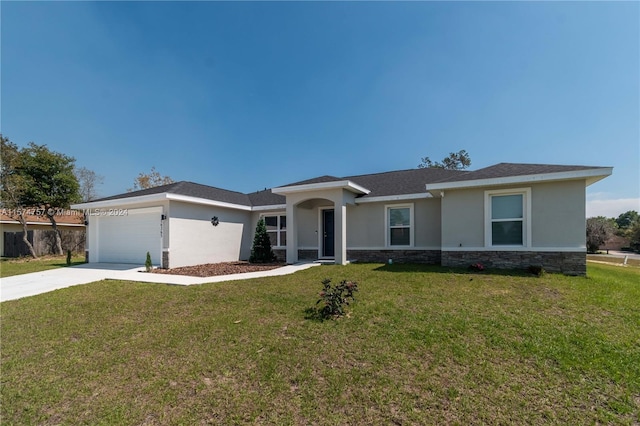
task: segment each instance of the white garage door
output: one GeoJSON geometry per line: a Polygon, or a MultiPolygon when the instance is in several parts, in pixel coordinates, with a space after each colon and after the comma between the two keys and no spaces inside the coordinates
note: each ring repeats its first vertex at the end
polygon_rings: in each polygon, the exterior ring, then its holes
{"type": "Polygon", "coordinates": [[[149,252],[154,265],[160,265],[162,248],[161,223],[162,207],[149,208],[129,209],[118,214],[97,217],[98,227],[98,248],[97,261],[111,263],[128,263],[144,265],[146,258],[146,253],[149,252]]]}

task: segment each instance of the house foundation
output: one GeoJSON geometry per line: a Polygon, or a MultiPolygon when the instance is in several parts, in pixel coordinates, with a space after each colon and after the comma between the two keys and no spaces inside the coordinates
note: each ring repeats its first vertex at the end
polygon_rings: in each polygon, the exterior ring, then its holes
{"type": "Polygon", "coordinates": [[[543,252],[521,251],[442,251],[442,266],[457,267],[467,267],[472,264],[477,263],[482,263],[486,268],[507,269],[526,269],[531,266],[542,266],[546,271],[560,273],[567,275],[586,276],[586,252],[543,252]]]}

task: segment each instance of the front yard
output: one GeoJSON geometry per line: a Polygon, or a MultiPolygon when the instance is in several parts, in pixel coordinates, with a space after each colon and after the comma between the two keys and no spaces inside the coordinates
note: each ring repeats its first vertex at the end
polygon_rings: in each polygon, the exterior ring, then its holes
{"type": "MultiPolygon", "coordinates": [[[[66,255],[60,256],[44,256],[37,259],[34,259],[30,257],[16,258],[4,258],[0,259],[0,278],[29,273],[36,272],[63,267],[67,267],[66,260],[66,255]]],[[[74,255],[71,260],[71,266],[77,265],[85,263],[84,255],[74,255]]]]}
{"type": "Polygon", "coordinates": [[[413,265],[356,264],[316,267],[288,276],[185,287],[114,281],[105,281],[69,288],[34,297],[2,303],[2,369],[1,412],[3,424],[322,424],[638,424],[640,413],[640,269],[589,264],[587,278],[549,274],[539,277],[501,273],[476,273],[413,265]],[[360,291],[348,317],[322,322],[305,318],[305,310],[315,304],[324,278],[357,280],[360,291]]]}

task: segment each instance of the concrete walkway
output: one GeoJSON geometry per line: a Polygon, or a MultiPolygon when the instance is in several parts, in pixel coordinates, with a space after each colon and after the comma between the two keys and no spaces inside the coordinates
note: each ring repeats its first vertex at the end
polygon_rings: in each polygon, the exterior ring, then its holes
{"type": "Polygon", "coordinates": [[[264,277],[286,275],[318,265],[320,263],[300,263],[266,271],[262,271],[202,278],[178,275],[146,273],[143,267],[125,264],[89,263],[71,267],[67,267],[3,278],[0,281],[0,302],[36,295],[59,289],[93,282],[108,279],[180,285],[190,285],[264,277]]]}

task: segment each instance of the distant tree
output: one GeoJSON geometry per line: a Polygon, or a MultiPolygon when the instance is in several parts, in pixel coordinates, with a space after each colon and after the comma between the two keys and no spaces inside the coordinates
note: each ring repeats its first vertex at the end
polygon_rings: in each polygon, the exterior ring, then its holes
{"type": "Polygon", "coordinates": [[[273,252],[270,239],[266,227],[265,221],[261,218],[258,222],[256,228],[253,243],[249,260],[252,263],[267,263],[275,261],[275,256],[273,252]]]}
{"type": "Polygon", "coordinates": [[[640,221],[636,221],[634,225],[629,228],[628,233],[627,235],[630,241],[630,245],[635,252],[640,252],[640,221]]]}
{"type": "Polygon", "coordinates": [[[591,253],[597,252],[602,245],[610,238],[613,236],[615,229],[614,220],[601,216],[588,218],[586,224],[586,237],[587,251],[591,253]]]}
{"type": "Polygon", "coordinates": [[[95,173],[95,172],[84,167],[80,167],[75,169],[75,175],[77,179],[80,186],[80,191],[81,201],[86,202],[96,199],[98,196],[96,188],[97,185],[101,185],[104,181],[104,177],[95,173]]]}
{"type": "Polygon", "coordinates": [[[0,200],[4,213],[21,224],[23,231],[22,239],[32,257],[37,258],[34,248],[28,239],[28,228],[26,214],[26,206],[24,202],[25,183],[17,168],[21,153],[18,146],[5,137],[0,135],[1,148],[0,153],[1,162],[0,175],[0,200]]]}
{"type": "Polygon", "coordinates": [[[55,236],[55,252],[60,255],[64,254],[60,232],[57,227],[56,214],[62,210],[69,208],[70,204],[81,201],[81,197],[79,192],[80,186],[74,172],[75,158],[49,150],[46,145],[40,145],[30,142],[28,146],[21,151],[17,169],[24,183],[24,191],[22,195],[22,204],[28,206],[40,206],[51,223],[55,236]]]}
{"type": "Polygon", "coordinates": [[[129,192],[143,189],[147,189],[163,185],[169,184],[174,182],[172,178],[168,176],[163,176],[155,169],[154,165],[149,173],[140,173],[134,180],[134,184],[133,188],[128,189],[129,192]]]}
{"type": "Polygon", "coordinates": [[[628,211],[618,216],[615,221],[619,229],[626,230],[632,227],[636,223],[640,222],[640,216],[637,211],[631,210],[633,211],[628,211]]]}
{"type": "Polygon", "coordinates": [[[465,150],[461,150],[456,153],[451,153],[445,158],[440,162],[434,162],[428,157],[421,158],[421,162],[418,166],[418,168],[438,168],[452,170],[463,170],[467,168],[471,165],[471,160],[469,155],[465,150]]]}

